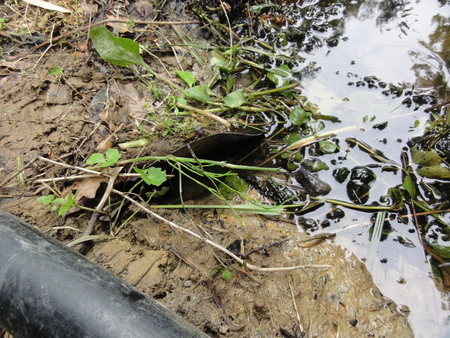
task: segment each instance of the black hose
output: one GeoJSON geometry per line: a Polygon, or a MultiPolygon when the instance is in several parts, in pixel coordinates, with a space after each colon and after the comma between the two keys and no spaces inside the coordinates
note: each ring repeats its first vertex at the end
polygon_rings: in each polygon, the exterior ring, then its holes
{"type": "Polygon", "coordinates": [[[26,223],[0,209],[0,326],[16,337],[134,337],[208,337],[205,333],[188,323],[176,314],[111,273],[26,223]]]}

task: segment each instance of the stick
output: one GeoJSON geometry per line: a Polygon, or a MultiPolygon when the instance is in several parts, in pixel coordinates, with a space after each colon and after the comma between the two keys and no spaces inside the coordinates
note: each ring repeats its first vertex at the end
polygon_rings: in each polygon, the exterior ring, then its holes
{"type": "Polygon", "coordinates": [[[99,176],[103,175],[108,177],[109,176],[104,173],[100,172],[84,168],[76,166],[66,164],[48,159],[44,157],[40,156],[39,155],[38,159],[57,165],[64,167],[64,168],[75,169],[99,176]]]}
{"type": "Polygon", "coordinates": [[[185,105],[181,103],[177,102],[176,105],[179,108],[187,110],[204,116],[212,119],[228,128],[232,125],[229,122],[222,118],[216,115],[206,111],[185,105]]]}

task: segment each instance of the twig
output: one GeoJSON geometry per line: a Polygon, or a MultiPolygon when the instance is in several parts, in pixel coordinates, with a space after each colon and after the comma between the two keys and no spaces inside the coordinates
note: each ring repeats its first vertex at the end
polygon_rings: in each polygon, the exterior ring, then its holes
{"type": "Polygon", "coordinates": [[[222,118],[214,114],[208,112],[204,110],[195,108],[178,102],[177,101],[176,106],[179,108],[187,110],[207,117],[212,119],[228,128],[232,125],[229,122],[222,118]]]}
{"type": "Polygon", "coordinates": [[[290,290],[293,303],[295,311],[296,311],[297,319],[298,324],[302,332],[303,332],[303,324],[302,326],[300,316],[299,314],[295,299],[292,287],[290,281],[288,281],[289,288],[290,290]]]}
{"type": "Polygon", "coordinates": [[[202,238],[201,236],[170,221],[166,219],[145,207],[141,204],[128,196],[124,193],[120,191],[113,189],[112,192],[119,195],[134,204],[138,207],[143,211],[155,218],[165,223],[174,228],[182,231],[191,235],[192,236],[197,238],[220,250],[228,255],[234,259],[239,263],[244,265],[250,270],[262,272],[289,271],[304,268],[328,268],[332,265],[304,265],[287,267],[269,268],[264,268],[249,264],[222,246],[207,239],[202,238]]]}
{"type": "MultiPolygon", "coordinates": [[[[42,183],[58,181],[66,181],[73,180],[91,178],[100,176],[97,174],[88,174],[86,175],[74,175],[66,177],[57,177],[53,178],[37,179],[32,182],[38,183],[42,183]]],[[[124,173],[117,176],[122,177],[141,177],[141,174],[135,173],[124,173]]],[[[172,175],[168,175],[166,176],[170,176],[172,175]]]]}
{"type": "Polygon", "coordinates": [[[108,176],[107,174],[100,172],[84,168],[67,164],[51,160],[41,156],[38,156],[38,159],[57,165],[61,166],[65,168],[74,169],[82,171],[93,174],[97,176],[108,176]]]}

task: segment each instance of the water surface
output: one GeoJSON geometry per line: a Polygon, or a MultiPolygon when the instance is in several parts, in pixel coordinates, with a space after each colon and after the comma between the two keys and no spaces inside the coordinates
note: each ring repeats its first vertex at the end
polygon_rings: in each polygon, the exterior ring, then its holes
{"type": "MultiPolygon", "coordinates": [[[[341,167],[369,166],[378,163],[357,148],[346,148],[345,138],[353,137],[383,152],[388,158],[400,163],[402,150],[412,138],[422,135],[430,114],[423,111],[432,104],[424,102],[432,96],[445,99],[448,92],[450,56],[450,5],[444,1],[430,0],[392,1],[348,1],[334,2],[312,1],[287,6],[279,12],[292,19],[265,39],[274,41],[280,51],[305,58],[292,69],[301,83],[302,91],[309,101],[318,105],[321,113],[336,116],[342,121],[338,124],[327,122],[326,131],[354,125],[352,131],[337,135],[342,150],[340,154],[325,155],[322,159],[329,165],[331,170],[320,173],[320,177],[334,184],[334,189],[327,197],[348,200],[344,185],[340,187],[331,174],[333,169],[341,167]],[[386,122],[388,126],[378,129],[373,127],[386,122]]],[[[412,219],[407,217],[400,220],[395,213],[387,214],[393,218],[385,224],[385,233],[374,253],[369,254],[370,246],[371,218],[376,215],[342,208],[342,215],[324,223],[327,214],[332,210],[332,205],[327,205],[297,219],[300,228],[311,233],[337,232],[336,242],[356,254],[365,261],[375,281],[385,296],[394,300],[407,314],[417,337],[450,337],[450,305],[448,292],[439,291],[432,277],[429,264],[412,219]],[[304,227],[306,217],[309,228],[304,227]]],[[[402,173],[386,172],[378,168],[372,168],[378,179],[371,190],[369,202],[379,200],[389,187],[402,185],[402,173]]],[[[448,212],[441,217],[450,225],[448,212]]]]}

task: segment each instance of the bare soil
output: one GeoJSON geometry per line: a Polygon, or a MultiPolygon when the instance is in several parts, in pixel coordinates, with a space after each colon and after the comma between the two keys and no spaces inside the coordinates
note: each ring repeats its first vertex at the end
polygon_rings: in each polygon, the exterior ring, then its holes
{"type": "MultiPolygon", "coordinates": [[[[310,247],[304,247],[305,236],[285,217],[273,219],[257,215],[240,214],[241,220],[233,212],[221,210],[193,210],[188,213],[177,210],[158,209],[157,213],[168,220],[196,232],[200,227],[211,235],[214,241],[225,247],[237,240],[243,240],[242,253],[286,239],[290,240],[256,252],[248,256],[247,263],[263,267],[284,267],[302,265],[329,265],[324,268],[306,267],[291,271],[257,272],[249,270],[201,241],[152,218],[140,211],[115,237],[110,237],[109,223],[99,220],[94,227],[94,235],[106,234],[108,238],[90,243],[86,256],[154,298],[213,337],[304,337],[353,337],[414,337],[405,312],[400,312],[392,301],[381,294],[364,265],[351,253],[327,240],[310,247]],[[232,273],[231,280],[225,280],[215,255],[225,262],[232,273]]],[[[137,115],[130,116],[130,94],[122,88],[130,84],[135,88],[134,99],[154,102],[155,98],[141,86],[132,74],[103,63],[93,49],[82,51],[53,47],[44,54],[38,53],[19,59],[15,56],[0,62],[0,180],[1,208],[35,226],[64,243],[68,243],[82,236],[91,216],[88,212],[75,212],[66,217],[58,217],[35,199],[50,192],[48,188],[35,182],[39,178],[50,178],[74,174],[71,170],[36,159],[41,156],[75,166],[82,166],[90,154],[102,151],[121,142],[137,138],[140,134],[132,121],[138,119],[137,115]],[[109,111],[113,117],[96,118],[97,113],[91,99],[104,87],[110,88],[114,82],[119,91],[113,93],[109,111]],[[18,159],[29,165],[24,171],[25,183],[18,182],[18,159]],[[48,74],[49,69],[56,65],[65,71],[63,77],[48,74]]],[[[124,159],[140,154],[167,154],[184,140],[159,138],[143,149],[123,151],[124,159]]],[[[172,54],[160,54],[160,59],[170,71],[175,64],[172,54]]],[[[200,204],[217,204],[213,197],[208,196],[189,202],[200,204]]],[[[186,70],[202,69],[187,57],[182,63],[186,70]]],[[[74,183],[50,183],[50,187],[63,190],[74,183]]],[[[6,37],[0,37],[0,45],[11,43],[6,37]]],[[[256,198],[263,198],[252,190],[248,190],[256,198]]]]}

